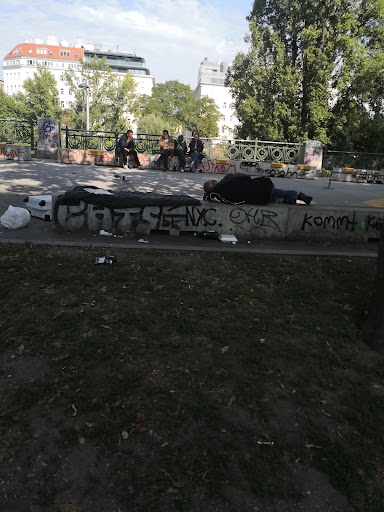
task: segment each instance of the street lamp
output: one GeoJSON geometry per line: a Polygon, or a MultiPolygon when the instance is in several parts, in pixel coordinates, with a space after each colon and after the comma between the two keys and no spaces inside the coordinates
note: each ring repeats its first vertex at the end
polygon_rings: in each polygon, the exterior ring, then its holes
{"type": "Polygon", "coordinates": [[[86,97],[86,131],[89,132],[89,90],[90,88],[87,82],[86,82],[78,85],[79,88],[84,89],[85,89],[86,97]]]}

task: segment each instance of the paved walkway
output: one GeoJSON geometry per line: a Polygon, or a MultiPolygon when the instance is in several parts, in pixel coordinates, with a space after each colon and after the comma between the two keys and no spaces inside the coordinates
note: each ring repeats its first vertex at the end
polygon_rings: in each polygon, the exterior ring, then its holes
{"type": "MultiPolygon", "coordinates": [[[[141,191],[165,194],[186,194],[201,199],[203,194],[203,183],[208,179],[221,179],[222,175],[213,174],[169,172],[165,173],[157,170],[125,170],[111,167],[72,165],[59,164],[55,161],[34,159],[27,162],[0,161],[0,216],[11,205],[24,207],[23,199],[30,195],[55,194],[68,190],[77,185],[92,185],[110,190],[141,191]]],[[[26,241],[34,243],[44,243],[89,246],[139,248],[143,250],[154,248],[181,249],[190,251],[197,250],[216,250],[263,253],[314,254],[377,256],[376,244],[356,245],[278,241],[280,242],[266,241],[229,245],[216,241],[199,239],[191,234],[174,238],[167,234],[149,235],[147,244],[139,243],[137,235],[118,238],[87,234],[76,234],[56,233],[52,228],[52,224],[32,217],[30,223],[26,228],[19,230],[8,230],[0,225],[0,242],[20,243],[26,241]]],[[[368,206],[384,207],[384,185],[368,184],[362,183],[332,182],[329,189],[329,179],[321,178],[312,180],[273,178],[276,188],[294,189],[314,197],[313,204],[345,207],[368,206]]]]}

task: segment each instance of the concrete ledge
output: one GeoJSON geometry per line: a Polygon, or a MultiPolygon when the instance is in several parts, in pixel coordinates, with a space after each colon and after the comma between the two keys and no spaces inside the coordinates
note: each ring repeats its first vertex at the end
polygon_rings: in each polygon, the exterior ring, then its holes
{"type": "Polygon", "coordinates": [[[15,144],[2,143],[0,146],[0,160],[13,160],[24,161],[31,160],[31,147],[23,145],[15,144]]]}
{"type": "MultiPolygon", "coordinates": [[[[243,173],[255,176],[261,176],[285,178],[315,179],[316,175],[316,170],[315,166],[278,163],[260,162],[249,162],[232,160],[214,159],[206,158],[201,161],[202,172],[206,173],[221,174],[243,173]]],[[[66,164],[113,166],[115,165],[115,156],[114,152],[95,150],[85,150],[62,148],[58,148],[58,162],[66,164]]],[[[144,154],[138,153],[140,165],[148,169],[152,169],[157,168],[158,154],[144,154]]],[[[177,157],[173,157],[169,163],[170,171],[176,165],[177,171],[179,168],[179,161],[177,157]]]]}
{"type": "Polygon", "coordinates": [[[361,243],[380,236],[381,225],[384,220],[384,212],[380,213],[377,209],[367,207],[337,209],[325,206],[289,205],[270,204],[261,206],[253,205],[244,205],[232,206],[219,203],[202,201],[201,206],[153,206],[118,209],[107,208],[81,202],[77,206],[59,205],[53,208],[53,221],[55,229],[74,232],[84,230],[97,234],[101,229],[116,234],[138,233],[148,235],[153,231],[167,231],[172,235],[177,235],[181,232],[197,232],[205,230],[213,230],[223,234],[232,234],[243,240],[260,240],[264,239],[279,240],[295,240],[361,243]]]}
{"type": "Polygon", "coordinates": [[[347,182],[364,183],[378,183],[376,184],[384,183],[384,170],[372,170],[349,168],[333,168],[332,173],[332,180],[335,181],[347,182]]]}

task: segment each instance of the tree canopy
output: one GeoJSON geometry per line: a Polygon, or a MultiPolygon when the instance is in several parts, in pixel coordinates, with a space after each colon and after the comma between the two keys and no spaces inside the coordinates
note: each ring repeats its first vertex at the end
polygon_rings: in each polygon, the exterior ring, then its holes
{"type": "Polygon", "coordinates": [[[217,122],[220,117],[219,111],[214,101],[209,98],[204,98],[196,100],[190,87],[177,81],[168,81],[163,84],[158,84],[153,88],[151,97],[147,96],[141,99],[141,116],[147,118],[150,114],[162,119],[174,132],[178,127],[180,131],[186,129],[192,131],[198,130],[201,136],[206,137],[218,136],[218,127],[217,122]]]}
{"type": "Polygon", "coordinates": [[[21,115],[24,119],[31,120],[35,120],[46,117],[57,119],[61,118],[62,111],[59,105],[58,91],[56,86],[56,82],[52,74],[42,65],[38,65],[33,78],[29,78],[24,81],[23,85],[25,92],[16,94],[13,98],[16,115],[21,115]]]}
{"type": "Polygon", "coordinates": [[[74,99],[71,107],[65,114],[72,128],[84,128],[86,123],[86,98],[87,90],[78,88],[79,83],[87,83],[89,87],[89,113],[90,129],[95,130],[101,129],[122,131],[131,126],[127,119],[127,115],[133,111],[135,98],[136,83],[130,74],[120,77],[112,73],[111,68],[105,65],[105,58],[101,59],[95,58],[90,62],[80,61],[80,80],[72,69],[67,70],[64,74],[65,79],[72,93],[74,99]]]}
{"type": "Polygon", "coordinates": [[[255,0],[251,12],[248,17],[250,32],[246,39],[250,46],[248,53],[238,53],[227,76],[227,83],[232,89],[238,118],[240,122],[239,136],[244,137],[275,140],[296,141],[308,138],[341,146],[346,149],[358,146],[363,150],[371,150],[376,141],[369,134],[375,130],[384,131],[383,104],[383,88],[384,58],[382,49],[384,36],[384,0],[255,0]]]}

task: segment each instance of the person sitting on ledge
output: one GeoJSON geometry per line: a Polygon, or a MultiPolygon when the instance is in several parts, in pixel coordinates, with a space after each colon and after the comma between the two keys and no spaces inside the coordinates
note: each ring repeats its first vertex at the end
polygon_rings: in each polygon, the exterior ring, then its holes
{"type": "Polygon", "coordinates": [[[139,158],[135,149],[135,145],[133,137],[133,131],[129,129],[125,134],[123,134],[119,141],[116,153],[120,156],[122,162],[121,167],[128,168],[128,157],[132,156],[133,159],[137,168],[141,170],[144,169],[140,164],[139,158]]]}
{"type": "Polygon", "coordinates": [[[228,174],[221,181],[213,180],[209,180],[204,183],[205,199],[210,201],[215,200],[231,204],[241,204],[241,203],[262,205],[269,203],[277,203],[296,204],[296,200],[302,201],[308,205],[312,202],[312,197],[293,190],[283,190],[275,188],[273,182],[268,177],[251,178],[251,176],[242,174],[228,174]]]}

